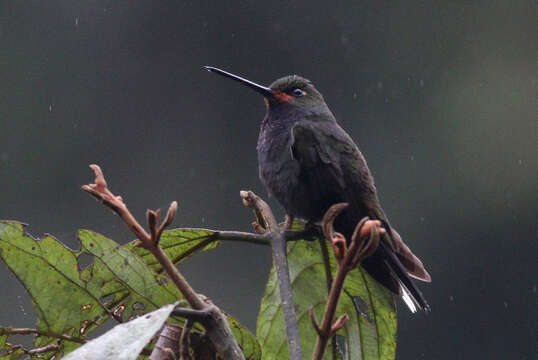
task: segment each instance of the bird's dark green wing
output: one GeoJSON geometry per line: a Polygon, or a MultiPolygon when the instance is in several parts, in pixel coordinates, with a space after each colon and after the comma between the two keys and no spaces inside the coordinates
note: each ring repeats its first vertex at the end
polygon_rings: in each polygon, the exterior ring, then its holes
{"type": "Polygon", "coordinates": [[[382,221],[390,236],[383,236],[383,243],[372,256],[364,261],[363,265],[370,274],[393,292],[402,295],[401,285],[405,286],[420,307],[427,308],[428,306],[422,295],[409,278],[408,274],[425,281],[429,281],[429,276],[420,262],[403,243],[398,234],[396,243],[387,218],[378,200],[373,179],[363,156],[349,135],[335,121],[303,121],[292,126],[291,155],[299,162],[302,175],[315,185],[316,195],[330,200],[317,204],[323,204],[325,209],[337,202],[347,202],[350,206],[335,220],[335,228],[349,239],[358,221],[365,216],[382,221]]]}
{"type": "Polygon", "coordinates": [[[361,216],[369,216],[377,219],[384,215],[378,203],[373,180],[364,158],[353,141],[345,131],[335,121],[303,121],[294,125],[291,131],[291,154],[299,162],[302,172],[309,176],[322,177],[324,182],[338,185],[338,192],[342,197],[339,201],[347,201],[352,206],[357,206],[361,216]]]}
{"type": "Polygon", "coordinates": [[[337,148],[337,144],[332,137],[328,137],[323,133],[319,133],[324,127],[311,122],[299,122],[292,127],[291,134],[291,149],[292,157],[298,161],[303,172],[313,175],[321,176],[326,175],[328,179],[338,184],[341,189],[345,187],[342,169],[340,165],[340,153],[337,148]]]}

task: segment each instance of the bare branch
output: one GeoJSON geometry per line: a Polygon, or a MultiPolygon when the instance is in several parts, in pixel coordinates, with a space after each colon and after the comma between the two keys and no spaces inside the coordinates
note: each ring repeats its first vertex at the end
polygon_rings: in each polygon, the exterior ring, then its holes
{"type": "Polygon", "coordinates": [[[241,191],[240,195],[243,200],[243,204],[248,207],[253,209],[259,224],[265,229],[270,239],[275,264],[279,281],[281,301],[282,301],[287,334],[289,358],[292,360],[302,360],[302,354],[296,316],[292,294],[291,284],[287,259],[286,242],[283,229],[278,224],[268,204],[251,191],[241,191]]]}

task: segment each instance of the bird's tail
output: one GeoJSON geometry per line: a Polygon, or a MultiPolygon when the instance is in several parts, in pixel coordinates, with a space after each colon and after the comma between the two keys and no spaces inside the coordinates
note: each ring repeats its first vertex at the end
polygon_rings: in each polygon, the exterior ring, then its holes
{"type": "MultiPolygon", "coordinates": [[[[400,296],[413,313],[419,310],[429,311],[430,308],[426,300],[411,278],[413,278],[430,283],[431,278],[419,258],[415,256],[403,241],[398,233],[390,226],[381,208],[375,207],[375,211],[370,211],[370,218],[379,219],[387,233],[383,235],[378,247],[374,253],[362,261],[361,266],[378,282],[394,293],[400,296]]],[[[335,229],[341,231],[346,238],[350,239],[356,224],[353,214],[359,211],[348,211],[335,220],[335,229]]],[[[360,213],[366,213],[369,211],[363,211],[360,213]]]]}
{"type": "Polygon", "coordinates": [[[417,311],[417,308],[428,312],[431,308],[418,288],[413,282],[410,277],[407,270],[393,251],[384,241],[381,241],[377,251],[379,251],[381,256],[386,264],[394,274],[396,276],[399,287],[399,293],[406,304],[413,313],[417,311]]]}

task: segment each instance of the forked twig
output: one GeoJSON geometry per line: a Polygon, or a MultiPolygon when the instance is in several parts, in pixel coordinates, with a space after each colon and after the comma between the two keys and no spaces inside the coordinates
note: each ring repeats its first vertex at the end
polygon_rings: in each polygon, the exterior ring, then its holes
{"type": "Polygon", "coordinates": [[[243,354],[234,336],[223,312],[212,303],[201,298],[189,284],[159,245],[161,235],[165,228],[170,225],[177,211],[177,201],[171,203],[164,221],[158,226],[160,211],[148,210],[146,216],[149,227],[149,233],[140,225],[128,209],[121,196],[114,195],[108,188],[102,171],[98,165],[90,165],[95,174],[95,180],[93,184],[85,185],[81,188],[96,198],[119,215],[126,225],[135,235],[140,242],[136,245],[143,247],[152,253],[190,305],[195,310],[202,310],[207,312],[211,315],[203,324],[207,335],[211,340],[220,356],[224,359],[244,360],[243,354]]]}
{"type": "Polygon", "coordinates": [[[338,214],[347,207],[347,203],[340,203],[332,206],[326,213],[323,219],[323,229],[326,240],[331,242],[337,263],[338,267],[336,275],[330,290],[321,325],[316,320],[313,308],[310,309],[310,315],[313,326],[317,333],[318,337],[312,358],[312,360],[321,360],[325,351],[328,342],[336,332],[342,328],[348,319],[348,314],[341,315],[337,320],[333,322],[340,295],[342,291],[344,282],[346,277],[349,272],[357,267],[363,259],[371,255],[376,249],[379,243],[379,235],[384,233],[385,230],[381,227],[381,222],[377,220],[371,220],[365,216],[357,225],[354,231],[349,247],[344,236],[333,231],[333,223],[338,214]]]}

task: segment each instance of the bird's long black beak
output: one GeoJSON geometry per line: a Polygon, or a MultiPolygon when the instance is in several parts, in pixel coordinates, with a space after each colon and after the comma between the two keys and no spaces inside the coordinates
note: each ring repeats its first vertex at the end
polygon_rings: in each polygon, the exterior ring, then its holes
{"type": "Polygon", "coordinates": [[[265,97],[273,97],[274,95],[273,91],[268,87],[263,86],[246,79],[238,76],[217,68],[209,66],[204,66],[205,69],[211,72],[213,72],[228,78],[232,79],[241,83],[249,87],[255,91],[261,94],[265,97]]]}

